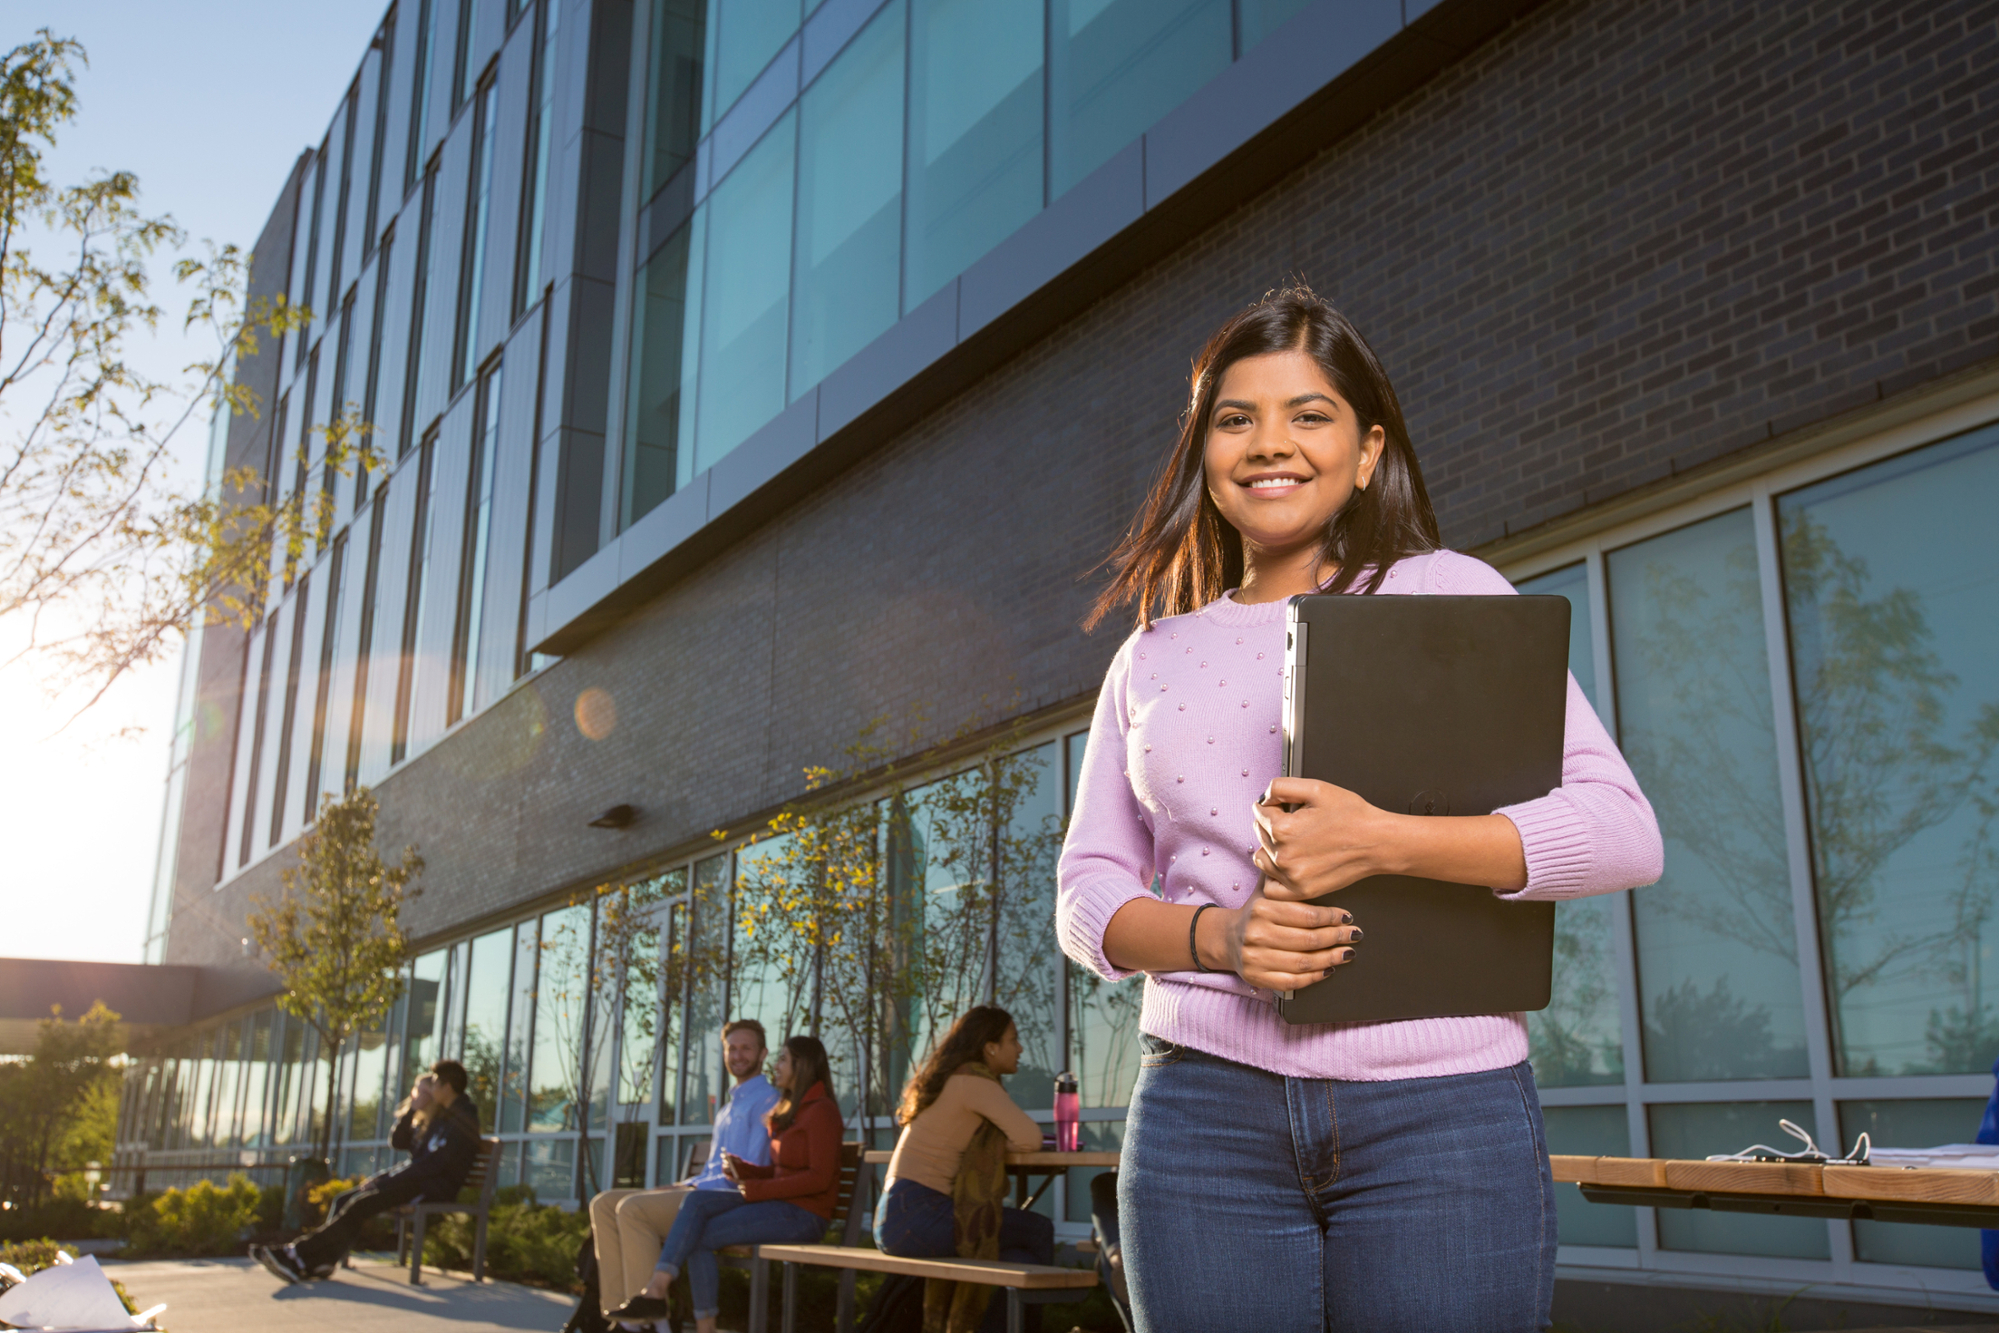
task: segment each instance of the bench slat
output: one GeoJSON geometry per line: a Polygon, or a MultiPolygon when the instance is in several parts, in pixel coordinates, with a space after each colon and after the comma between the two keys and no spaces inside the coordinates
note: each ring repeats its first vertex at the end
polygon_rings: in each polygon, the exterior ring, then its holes
{"type": "Polygon", "coordinates": [[[762,1257],[773,1261],[914,1276],[1025,1290],[1077,1289],[1097,1286],[1098,1280],[1095,1270],[964,1259],[936,1260],[898,1258],[873,1249],[825,1245],[764,1245],[758,1248],[762,1257]]]}

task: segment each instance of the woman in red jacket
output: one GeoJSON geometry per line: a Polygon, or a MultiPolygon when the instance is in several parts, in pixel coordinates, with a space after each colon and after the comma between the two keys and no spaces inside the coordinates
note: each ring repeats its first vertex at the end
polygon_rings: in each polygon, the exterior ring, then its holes
{"type": "Polygon", "coordinates": [[[762,1167],[726,1153],[724,1174],[740,1191],[696,1190],[683,1202],[666,1239],[653,1277],[644,1290],[610,1315],[626,1325],[661,1319],[667,1315],[666,1294],[673,1279],[683,1270],[689,1274],[697,1333],[714,1333],[719,1301],[719,1276],[716,1251],[727,1246],[820,1241],[831,1220],[838,1194],[843,1124],[831,1087],[828,1058],[821,1042],[805,1035],[786,1039],[772,1068],[772,1079],[782,1098],[765,1119],[771,1136],[772,1164],[762,1167]]]}

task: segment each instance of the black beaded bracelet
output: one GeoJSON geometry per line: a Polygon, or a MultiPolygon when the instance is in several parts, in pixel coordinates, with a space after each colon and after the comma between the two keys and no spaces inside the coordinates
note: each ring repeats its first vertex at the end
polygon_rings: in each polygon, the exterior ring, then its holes
{"type": "Polygon", "coordinates": [[[1196,932],[1201,914],[1216,905],[1212,903],[1205,903],[1197,907],[1190,921],[1189,940],[1189,950],[1197,970],[1203,973],[1211,973],[1217,970],[1207,967],[1201,960],[1198,951],[1196,932]]]}

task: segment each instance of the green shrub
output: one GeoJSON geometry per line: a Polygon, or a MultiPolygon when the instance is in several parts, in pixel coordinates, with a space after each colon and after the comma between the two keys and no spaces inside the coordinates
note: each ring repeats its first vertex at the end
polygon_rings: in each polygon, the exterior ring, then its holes
{"type": "Polygon", "coordinates": [[[260,1187],[257,1211],[257,1226],[260,1231],[275,1231],[281,1226],[285,1197],[283,1184],[272,1184],[260,1187]]]}
{"type": "MultiPolygon", "coordinates": [[[[565,1291],[579,1291],[575,1274],[575,1257],[590,1228],[588,1213],[535,1204],[531,1188],[514,1187],[498,1191],[490,1214],[486,1254],[487,1276],[542,1285],[565,1291]]],[[[476,1231],[475,1219],[468,1215],[449,1214],[427,1220],[423,1261],[441,1268],[470,1270],[476,1231]]]]}
{"type": "Polygon", "coordinates": [[[53,1198],[31,1207],[0,1210],[0,1242],[24,1241],[47,1236],[70,1240],[122,1234],[120,1215],[115,1211],[95,1209],[79,1198],[53,1198]]]}
{"type": "Polygon", "coordinates": [[[174,1187],[152,1198],[127,1202],[126,1214],[131,1247],[137,1252],[192,1257],[233,1253],[256,1228],[263,1194],[246,1176],[233,1174],[226,1188],[218,1188],[211,1181],[201,1180],[184,1190],[174,1187]]]}

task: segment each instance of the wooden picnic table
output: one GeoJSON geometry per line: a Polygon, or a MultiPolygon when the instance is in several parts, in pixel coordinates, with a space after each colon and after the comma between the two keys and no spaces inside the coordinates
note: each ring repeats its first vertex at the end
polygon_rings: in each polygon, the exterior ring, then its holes
{"type": "MultiPolygon", "coordinates": [[[[1054,1178],[1071,1168],[1117,1168],[1120,1160],[1120,1152],[1095,1150],[1067,1152],[1047,1150],[1036,1150],[1025,1152],[1007,1152],[1006,1167],[1013,1174],[1016,1182],[1015,1206],[1024,1210],[1033,1206],[1054,1178]],[[1043,1176],[1043,1184],[1029,1195],[1028,1178],[1035,1175],[1043,1176]]],[[[884,1165],[892,1160],[892,1150],[869,1150],[863,1154],[863,1162],[869,1165],[884,1165]]]]}
{"type": "Polygon", "coordinates": [[[1705,1161],[1550,1155],[1554,1180],[1578,1185],[1585,1198],[1597,1203],[1942,1225],[1999,1228],[1999,1170],[1830,1165],[1784,1162],[1705,1161]]]}

